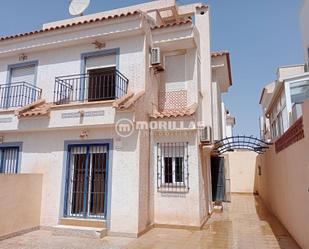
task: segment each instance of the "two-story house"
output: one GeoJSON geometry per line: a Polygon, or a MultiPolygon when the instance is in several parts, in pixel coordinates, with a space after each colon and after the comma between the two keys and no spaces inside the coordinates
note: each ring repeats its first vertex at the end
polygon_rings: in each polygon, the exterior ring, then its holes
{"type": "Polygon", "coordinates": [[[221,92],[226,92],[231,84],[229,52],[211,54],[210,47],[209,8],[204,4],[177,5],[174,0],[159,0],[147,3],[45,24],[40,30],[0,38],[0,172],[5,173],[43,173],[41,227],[90,226],[105,228],[111,234],[137,236],[154,226],[201,227],[207,219],[212,207],[210,169],[210,152],[213,132],[222,128],[222,122],[215,122],[213,117],[222,115],[213,111],[221,109],[221,101],[213,101],[213,97],[220,99],[221,92]],[[119,132],[119,124],[134,126],[143,122],[149,125],[148,129],[133,129],[126,135],[119,132]],[[183,126],[167,130],[156,128],[154,124],[168,121],[183,122],[183,126]],[[202,122],[207,133],[201,141],[199,127],[186,124],[202,122]]]}

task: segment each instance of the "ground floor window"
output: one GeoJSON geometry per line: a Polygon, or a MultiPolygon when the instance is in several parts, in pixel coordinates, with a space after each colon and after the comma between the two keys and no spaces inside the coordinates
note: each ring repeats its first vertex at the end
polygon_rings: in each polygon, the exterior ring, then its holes
{"type": "Polygon", "coordinates": [[[0,147],[0,173],[10,174],[14,174],[18,173],[18,167],[19,151],[19,147],[0,147]]]}
{"type": "Polygon", "coordinates": [[[189,188],[189,182],[188,159],[188,142],[182,142],[178,143],[157,143],[157,184],[158,190],[163,191],[187,191],[189,188]]]}
{"type": "Polygon", "coordinates": [[[68,149],[68,166],[66,190],[65,203],[66,203],[65,212],[65,216],[87,218],[106,218],[107,181],[108,157],[108,145],[71,145],[68,149]]]}

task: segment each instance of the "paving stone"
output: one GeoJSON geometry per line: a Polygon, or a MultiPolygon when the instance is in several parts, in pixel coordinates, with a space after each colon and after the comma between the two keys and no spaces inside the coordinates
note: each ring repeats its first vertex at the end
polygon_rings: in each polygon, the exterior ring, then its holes
{"type": "Polygon", "coordinates": [[[163,229],[157,228],[150,231],[143,236],[137,239],[117,237],[106,237],[102,239],[82,238],[73,236],[55,235],[52,231],[40,230],[5,240],[0,241],[0,248],[11,249],[97,249],[203,249],[300,249],[286,230],[275,217],[271,215],[261,202],[259,198],[252,195],[234,194],[231,203],[224,204],[223,208],[223,212],[214,213],[205,225],[201,231],[194,231],[178,229],[163,229]]]}

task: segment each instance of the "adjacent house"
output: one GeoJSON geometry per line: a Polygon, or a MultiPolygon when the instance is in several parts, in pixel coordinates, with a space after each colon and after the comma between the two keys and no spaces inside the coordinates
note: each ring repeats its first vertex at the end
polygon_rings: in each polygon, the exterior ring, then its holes
{"type": "Polygon", "coordinates": [[[260,101],[263,115],[260,119],[261,138],[269,141],[277,138],[284,134],[288,129],[302,114],[301,105],[309,96],[309,74],[305,70],[305,64],[300,65],[286,66],[278,68],[277,76],[277,80],[269,84],[263,89],[260,101]]]}
{"type": "Polygon", "coordinates": [[[42,29],[0,38],[0,173],[43,173],[43,184],[40,222],[42,227],[89,226],[100,226],[112,234],[138,236],[154,226],[201,227],[207,219],[212,209],[210,169],[210,150],[213,139],[222,139],[224,126],[221,93],[227,92],[232,83],[229,52],[210,53],[209,7],[203,3],[177,5],[174,0],[158,0],[142,4],[45,24],[42,29]],[[171,121],[183,124],[172,129],[163,129],[155,125],[171,121]],[[191,125],[201,123],[202,127],[191,125]]]}
{"type": "Polygon", "coordinates": [[[300,21],[305,63],[298,65],[292,65],[279,67],[277,73],[277,79],[273,82],[269,84],[263,89],[260,100],[260,103],[262,107],[262,115],[260,118],[260,122],[261,138],[269,141],[277,138],[284,134],[291,125],[302,116],[302,110],[301,105],[309,96],[309,38],[308,27],[309,19],[308,15],[309,7],[309,0],[304,0],[302,6],[300,13],[300,21]]]}

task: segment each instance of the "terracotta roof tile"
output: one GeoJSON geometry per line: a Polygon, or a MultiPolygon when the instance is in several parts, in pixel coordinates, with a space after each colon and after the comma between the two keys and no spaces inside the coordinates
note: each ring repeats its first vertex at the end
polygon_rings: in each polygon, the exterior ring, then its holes
{"type": "Polygon", "coordinates": [[[42,116],[45,116],[49,114],[51,107],[54,104],[50,103],[46,103],[44,99],[41,99],[28,105],[19,109],[14,114],[20,118],[25,117],[42,116]]]}
{"type": "Polygon", "coordinates": [[[120,98],[114,101],[112,105],[113,105],[114,108],[118,108],[122,105],[132,97],[133,97],[134,93],[132,91],[128,91],[128,93],[124,95],[120,98]]]}
{"type": "Polygon", "coordinates": [[[216,57],[225,55],[229,55],[229,51],[220,51],[216,52],[212,52],[211,55],[212,57],[216,57]]]}
{"type": "Polygon", "coordinates": [[[165,24],[154,26],[151,28],[153,30],[163,28],[171,27],[180,25],[189,24],[189,23],[192,24],[192,20],[191,19],[187,19],[185,20],[176,22],[165,24]]]}
{"type": "Polygon", "coordinates": [[[2,37],[1,36],[0,41],[10,40],[11,39],[28,36],[40,33],[52,31],[62,29],[76,26],[81,25],[92,23],[105,21],[111,19],[119,18],[134,15],[143,13],[142,12],[137,10],[137,11],[123,13],[100,18],[90,19],[91,20],[80,21],[68,24],[62,25],[57,26],[44,29],[37,30],[8,36],[2,37]]]}
{"type": "Polygon", "coordinates": [[[144,97],[145,91],[141,91],[135,94],[133,92],[129,91],[128,93],[119,99],[114,101],[113,106],[115,108],[119,110],[123,110],[128,109],[134,105],[143,95],[144,97]]]}
{"type": "Polygon", "coordinates": [[[198,105],[196,104],[191,105],[191,106],[178,109],[170,110],[156,111],[149,117],[157,119],[160,118],[170,118],[183,117],[192,116],[196,112],[198,105]]]}
{"type": "Polygon", "coordinates": [[[208,5],[206,4],[202,4],[204,3],[201,4],[196,7],[197,9],[204,8],[208,8],[208,5]]]}

